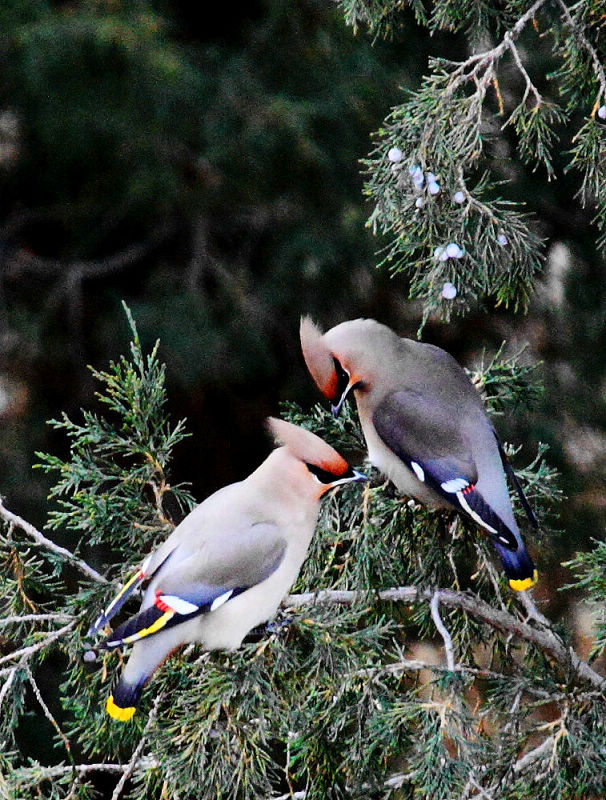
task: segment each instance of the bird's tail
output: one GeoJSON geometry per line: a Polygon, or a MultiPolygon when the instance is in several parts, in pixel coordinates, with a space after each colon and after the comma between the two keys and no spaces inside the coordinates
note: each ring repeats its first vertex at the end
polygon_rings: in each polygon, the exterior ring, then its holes
{"type": "Polygon", "coordinates": [[[142,690],[144,684],[148,677],[147,675],[134,684],[126,680],[122,677],[115,686],[112,693],[108,696],[106,704],[106,712],[113,718],[121,722],[125,722],[131,719],[135,712],[142,690]]]}
{"type": "Polygon", "coordinates": [[[512,550],[504,546],[497,541],[493,539],[493,543],[501,559],[503,567],[511,588],[517,591],[523,591],[533,586],[538,581],[538,574],[534,564],[523,542],[520,540],[516,550],[512,550]]]}

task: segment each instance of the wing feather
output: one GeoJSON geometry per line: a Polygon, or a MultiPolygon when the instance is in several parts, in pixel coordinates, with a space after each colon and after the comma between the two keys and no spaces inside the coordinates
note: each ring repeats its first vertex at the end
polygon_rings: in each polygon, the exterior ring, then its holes
{"type": "Polygon", "coordinates": [[[447,406],[440,397],[423,395],[413,389],[402,389],[387,395],[377,407],[373,415],[373,423],[380,438],[411,470],[421,482],[425,483],[457,510],[462,511],[483,527],[500,544],[512,550],[518,549],[518,542],[515,535],[476,488],[478,472],[470,447],[462,432],[455,427],[446,428],[443,422],[461,411],[447,406]]]}

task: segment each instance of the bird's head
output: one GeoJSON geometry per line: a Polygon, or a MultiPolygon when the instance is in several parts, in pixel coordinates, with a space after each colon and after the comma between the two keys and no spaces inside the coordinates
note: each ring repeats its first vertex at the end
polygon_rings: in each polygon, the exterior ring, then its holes
{"type": "Polygon", "coordinates": [[[313,481],[316,486],[315,495],[319,498],[332,488],[348,483],[368,480],[366,476],[360,472],[352,468],[344,458],[321,438],[309,431],[301,427],[277,418],[270,417],[267,421],[267,427],[277,444],[281,445],[300,466],[297,475],[305,480],[313,481]]]}
{"type": "Polygon", "coordinates": [[[351,390],[367,391],[371,387],[380,364],[381,352],[381,338],[394,335],[389,329],[373,320],[367,319],[358,319],[344,322],[323,333],[309,317],[303,317],[300,326],[300,336],[303,355],[306,364],[319,389],[331,404],[333,415],[338,416],[343,403],[351,390]]]}

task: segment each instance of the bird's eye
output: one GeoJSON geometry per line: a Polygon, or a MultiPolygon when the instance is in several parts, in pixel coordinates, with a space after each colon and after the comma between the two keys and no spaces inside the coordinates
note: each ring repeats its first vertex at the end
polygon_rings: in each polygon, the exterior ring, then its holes
{"type": "Polygon", "coordinates": [[[322,484],[326,485],[334,483],[335,481],[354,477],[354,472],[352,468],[348,468],[343,474],[337,475],[327,470],[321,468],[314,464],[306,463],[307,468],[317,481],[322,484]]]}
{"type": "Polygon", "coordinates": [[[333,356],[333,363],[335,371],[337,375],[337,387],[336,398],[342,398],[349,385],[350,375],[344,368],[336,357],[333,356]]]}
{"type": "Polygon", "coordinates": [[[313,464],[305,463],[309,471],[318,482],[322,484],[329,484],[334,481],[336,476],[330,472],[319,467],[313,464]]]}

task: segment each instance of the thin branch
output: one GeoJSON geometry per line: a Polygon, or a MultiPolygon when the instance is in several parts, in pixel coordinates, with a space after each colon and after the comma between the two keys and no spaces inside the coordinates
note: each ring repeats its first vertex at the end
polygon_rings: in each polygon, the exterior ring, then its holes
{"type": "Polygon", "coordinates": [[[505,33],[500,43],[490,50],[475,54],[469,57],[465,62],[461,62],[451,76],[455,80],[448,86],[448,94],[451,94],[464,83],[470,80],[474,80],[481,69],[485,68],[483,82],[492,77],[492,68],[494,64],[507,50],[511,50],[513,43],[528,23],[548,1],[546,0],[537,0],[511,29],[505,33]],[[474,67],[471,71],[467,72],[469,67],[474,67]]]}
{"type": "Polygon", "coordinates": [[[571,14],[569,9],[562,0],[556,0],[562,11],[562,15],[566,23],[571,30],[572,34],[587,52],[590,56],[595,68],[598,81],[600,85],[602,97],[606,99],[606,73],[601,60],[596,50],[586,37],[581,27],[571,14]]]}
{"type": "Polygon", "coordinates": [[[151,710],[150,710],[146,724],[138,744],[134,751],[128,764],[116,786],[112,795],[111,800],[118,800],[126,782],[130,778],[140,762],[141,754],[146,741],[147,735],[156,717],[160,703],[164,694],[158,694],[155,699],[151,710]]]}
{"type": "Polygon", "coordinates": [[[17,672],[19,668],[19,664],[11,669],[8,675],[7,679],[0,690],[0,708],[13,682],[17,672]]]}
{"type": "Polygon", "coordinates": [[[82,559],[76,556],[69,550],[56,544],[45,536],[30,523],[26,521],[6,508],[0,499],[0,517],[10,524],[15,526],[24,532],[41,546],[50,551],[63,558],[78,569],[89,578],[100,583],[107,583],[107,579],[89,565],[82,559]]]}
{"type": "Polygon", "coordinates": [[[512,768],[514,773],[518,774],[522,773],[532,766],[536,761],[541,759],[547,755],[552,753],[555,739],[555,736],[551,736],[546,739],[538,746],[527,753],[521,758],[514,763],[512,768]]]}
{"type": "Polygon", "coordinates": [[[25,664],[25,669],[29,683],[40,706],[44,714],[56,731],[63,743],[70,759],[72,759],[70,743],[66,736],[61,729],[59,725],[43,698],[29,666],[29,664],[25,664]]]}
{"type": "Polygon", "coordinates": [[[0,627],[11,624],[19,624],[29,622],[44,622],[49,621],[66,622],[74,619],[73,615],[62,613],[49,613],[47,614],[36,614],[16,615],[5,617],[0,620],[0,627]]]}
{"type": "MultiPolygon", "coordinates": [[[[475,595],[441,588],[437,591],[439,602],[451,608],[460,609],[480,620],[497,630],[508,633],[532,644],[579,678],[583,682],[588,683],[601,692],[606,691],[606,678],[597,673],[585,662],[550,629],[538,629],[518,619],[507,612],[495,609],[475,595]]],[[[375,594],[343,590],[327,590],[287,596],[282,604],[286,607],[297,608],[302,606],[318,604],[337,604],[350,605],[365,598],[371,603],[373,598],[381,601],[413,603],[423,601],[431,601],[434,592],[430,590],[409,586],[386,589],[375,594]]]]}
{"type": "Polygon", "coordinates": [[[448,669],[454,671],[455,667],[454,648],[452,638],[449,632],[442,621],[439,611],[439,594],[436,590],[431,599],[430,606],[431,616],[438,631],[443,638],[447,661],[448,669]]]}
{"type": "Polygon", "coordinates": [[[549,628],[550,624],[549,620],[538,610],[531,595],[526,591],[522,591],[518,593],[518,598],[528,614],[528,619],[531,619],[549,628]]]}
{"type": "Polygon", "coordinates": [[[39,642],[8,654],[0,658],[0,664],[2,664],[19,657],[28,657],[37,652],[44,649],[50,644],[61,637],[75,626],[76,620],[74,619],[62,628],[47,635],[39,642]]]}

